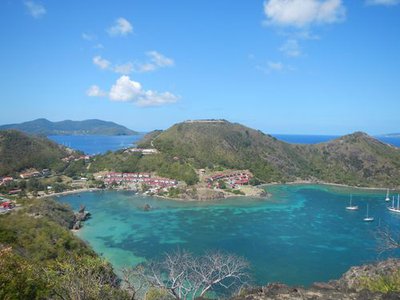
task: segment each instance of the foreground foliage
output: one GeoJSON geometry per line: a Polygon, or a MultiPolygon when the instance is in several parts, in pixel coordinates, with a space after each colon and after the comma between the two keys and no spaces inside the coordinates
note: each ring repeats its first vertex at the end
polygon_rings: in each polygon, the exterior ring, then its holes
{"type": "Polygon", "coordinates": [[[69,219],[72,215],[70,210],[63,205],[47,199],[33,201],[23,210],[9,214],[0,216],[0,299],[107,299],[127,299],[127,293],[120,289],[119,282],[110,265],[100,258],[82,241],[74,236],[68,229],[70,225],[69,219]]]}
{"type": "Polygon", "coordinates": [[[376,278],[362,278],[360,283],[361,287],[374,292],[380,292],[384,293],[395,292],[399,292],[400,294],[400,270],[393,274],[380,276],[376,278]]]}

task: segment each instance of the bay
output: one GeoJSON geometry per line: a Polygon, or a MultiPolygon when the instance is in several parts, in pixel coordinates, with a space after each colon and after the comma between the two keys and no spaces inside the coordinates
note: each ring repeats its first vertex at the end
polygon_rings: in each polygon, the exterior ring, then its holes
{"type": "MultiPolygon", "coordinates": [[[[324,281],[338,278],[353,265],[358,265],[385,258],[377,253],[376,231],[378,226],[384,224],[400,231],[400,216],[389,212],[386,208],[385,191],[363,190],[323,185],[276,185],[264,187],[273,195],[270,199],[234,198],[208,202],[184,202],[137,195],[130,192],[111,191],[91,192],[60,197],[59,200],[69,204],[76,210],[83,203],[93,216],[77,234],[88,242],[97,253],[101,254],[112,263],[117,270],[145,261],[159,258],[166,252],[182,248],[199,255],[209,250],[221,250],[245,257],[251,263],[251,274],[256,284],[264,284],[277,281],[292,284],[308,285],[316,281],[324,281]],[[353,196],[353,204],[359,205],[360,211],[345,211],[351,193],[353,196]],[[374,223],[363,223],[367,204],[369,204],[370,214],[376,218],[374,223]],[[152,211],[143,211],[144,204],[151,204],[152,211]]],[[[398,257],[400,253],[389,253],[398,257]]]]}
{"type": "Polygon", "coordinates": [[[129,147],[133,147],[137,141],[141,140],[145,134],[138,134],[140,135],[126,136],[112,136],[90,135],[52,135],[47,137],[57,143],[73,149],[82,151],[86,154],[93,155],[98,154],[102,154],[108,151],[114,151],[129,147]]]}

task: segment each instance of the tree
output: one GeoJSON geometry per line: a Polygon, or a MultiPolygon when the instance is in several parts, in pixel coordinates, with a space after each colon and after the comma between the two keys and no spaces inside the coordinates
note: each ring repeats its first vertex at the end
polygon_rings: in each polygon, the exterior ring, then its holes
{"type": "Polygon", "coordinates": [[[148,286],[146,277],[144,275],[144,268],[141,264],[136,267],[132,268],[123,268],[122,271],[122,281],[125,289],[129,294],[131,298],[131,300],[135,300],[138,295],[148,286]]]}
{"type": "Polygon", "coordinates": [[[184,251],[177,251],[171,254],[166,253],[164,259],[150,262],[141,266],[143,271],[143,276],[147,281],[149,286],[161,289],[167,291],[174,299],[181,300],[193,299],[205,296],[207,292],[217,287],[231,290],[243,286],[246,282],[248,278],[247,270],[249,266],[248,262],[242,258],[235,255],[218,252],[209,252],[202,256],[195,256],[188,252],[184,251]]]}

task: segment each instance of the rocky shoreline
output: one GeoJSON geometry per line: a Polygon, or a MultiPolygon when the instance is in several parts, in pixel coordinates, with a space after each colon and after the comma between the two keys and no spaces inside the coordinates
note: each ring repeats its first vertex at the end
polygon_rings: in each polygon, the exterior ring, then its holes
{"type": "Polygon", "coordinates": [[[72,228],[72,230],[78,230],[83,227],[83,222],[84,222],[89,219],[91,215],[90,212],[86,211],[85,208],[86,210],[85,206],[82,205],[79,210],[78,212],[74,213],[74,224],[72,228]]]}
{"type": "Polygon", "coordinates": [[[389,259],[376,263],[352,267],[339,279],[321,283],[314,283],[311,287],[307,288],[287,285],[279,283],[271,283],[262,287],[249,290],[242,292],[240,296],[233,297],[231,300],[307,300],[335,300],[339,299],[354,300],[396,300],[400,299],[400,291],[387,293],[370,291],[365,288],[365,280],[378,280],[383,277],[388,276],[392,276],[400,273],[400,259],[389,259]]]}

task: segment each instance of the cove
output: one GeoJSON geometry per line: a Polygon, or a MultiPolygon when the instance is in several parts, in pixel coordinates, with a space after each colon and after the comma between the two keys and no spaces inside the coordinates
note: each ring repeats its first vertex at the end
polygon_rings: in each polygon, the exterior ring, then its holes
{"type": "MultiPolygon", "coordinates": [[[[389,212],[386,208],[385,191],[364,190],[323,185],[275,185],[264,187],[272,195],[269,199],[233,198],[209,202],[183,202],[136,195],[130,192],[112,191],[89,192],[58,197],[59,201],[70,204],[76,211],[82,203],[92,213],[92,217],[77,234],[91,245],[95,251],[110,261],[117,270],[144,261],[161,257],[166,252],[173,251],[179,248],[188,250],[196,254],[201,254],[208,250],[221,250],[245,257],[251,263],[251,273],[254,283],[260,285],[270,282],[282,282],[288,284],[298,284],[307,286],[316,281],[325,281],[338,278],[352,266],[372,262],[386,257],[377,253],[376,230],[380,223],[400,230],[400,216],[389,212]],[[357,211],[345,211],[351,193],[353,197],[353,203],[361,208],[357,211]],[[368,203],[370,214],[375,217],[375,222],[371,223],[362,222],[368,203]],[[143,207],[146,203],[151,205],[152,211],[144,211],[143,207]]],[[[399,256],[398,252],[390,255],[399,256]]]]}

